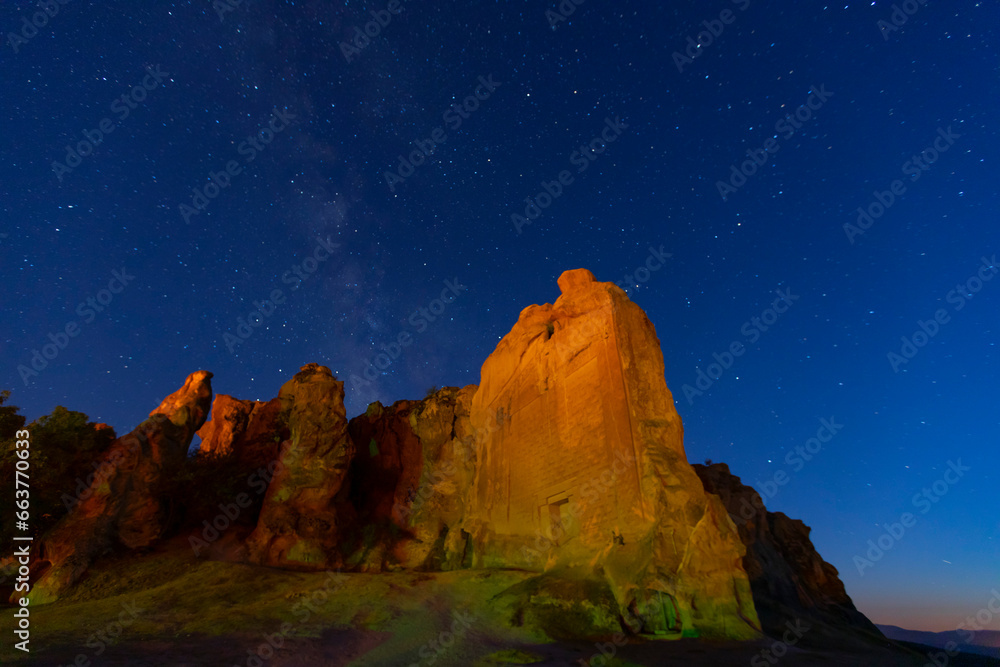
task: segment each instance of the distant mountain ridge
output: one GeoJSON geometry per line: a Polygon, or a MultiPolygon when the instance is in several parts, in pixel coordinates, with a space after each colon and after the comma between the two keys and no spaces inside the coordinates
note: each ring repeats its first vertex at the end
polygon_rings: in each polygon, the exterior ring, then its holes
{"type": "Polygon", "coordinates": [[[951,641],[958,646],[958,650],[967,653],[972,653],[1000,659],[1000,630],[981,630],[975,632],[971,643],[965,643],[969,639],[968,632],[955,631],[935,632],[910,630],[891,625],[876,624],[877,628],[889,639],[921,644],[938,648],[946,648],[951,641]]]}

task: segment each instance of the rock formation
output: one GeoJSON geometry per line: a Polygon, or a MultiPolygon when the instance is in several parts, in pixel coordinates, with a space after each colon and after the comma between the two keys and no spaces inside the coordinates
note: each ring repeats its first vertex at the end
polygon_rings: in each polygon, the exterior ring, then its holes
{"type": "Polygon", "coordinates": [[[219,455],[234,454],[249,468],[267,464],[276,459],[283,433],[283,426],[279,420],[280,400],[276,398],[266,402],[240,400],[224,394],[218,394],[213,402],[210,422],[206,422],[198,432],[201,442],[199,451],[206,454],[219,455]]]}
{"type": "Polygon", "coordinates": [[[552,304],[528,307],[483,365],[481,383],[472,403],[471,420],[479,441],[476,474],[464,529],[472,535],[474,564],[478,567],[575,568],[601,573],[609,582],[622,611],[644,619],[644,631],[739,637],[756,637],[759,627],[746,574],[741,563],[745,550],[719,498],[706,493],[684,455],[682,426],[666,384],[660,343],[646,315],[616,285],[596,282],[589,270],[564,272],[558,282],[562,295],[552,304]]]}
{"type": "MultiPolygon", "coordinates": [[[[166,522],[160,483],[181,466],[195,430],[202,436],[201,453],[216,455],[187,462],[203,476],[232,465],[241,490],[253,479],[257,494],[240,530],[229,533],[219,557],[290,569],[412,570],[519,569],[534,573],[490,599],[512,625],[528,624],[554,638],[609,636],[621,630],[649,635],[755,638],[762,630],[780,635],[788,620],[805,619],[832,630],[809,636],[880,635],[855,608],[833,568],[815,553],[805,524],[765,510],[759,496],[721,465],[692,467],[685,458],[682,424],[665,381],[660,342],[647,316],[617,287],[581,269],[564,273],[558,281],[561,294],[554,304],[528,306],[482,366],[481,385],[435,390],[422,400],[370,405],[366,413],[347,422],[343,386],[324,365],[307,364],[267,403],[218,396],[205,423],[211,399],[210,373],[198,371],[132,432],[109,447],[102,470],[77,507],[42,540],[36,564],[44,570],[31,593],[34,603],[51,601],[79,578],[96,556],[117,546],[146,547],[162,536],[166,522]]],[[[207,525],[214,501],[187,504],[187,526],[207,525]]]]}
{"type": "Polygon", "coordinates": [[[707,466],[695,465],[694,469],[704,483],[706,490],[719,496],[738,527],[739,535],[746,548],[743,564],[749,576],[756,608],[764,631],[777,637],[786,629],[786,622],[801,619],[814,626],[809,637],[814,641],[822,637],[841,640],[845,630],[851,633],[860,632],[879,639],[882,635],[876,627],[856,609],[839,578],[836,568],[822,559],[809,539],[810,528],[799,520],[791,519],[782,513],[767,511],[759,494],[751,487],[742,484],[740,478],[731,474],[726,464],[719,463],[707,466]]]}
{"type": "Polygon", "coordinates": [[[475,457],[469,411],[476,386],[442,388],[420,401],[400,401],[387,408],[378,403],[373,403],[365,413],[351,420],[350,433],[358,448],[350,475],[352,503],[357,510],[359,532],[374,531],[377,537],[365,539],[353,561],[362,569],[380,569],[390,567],[437,570],[458,568],[463,564],[467,540],[460,527],[474,472],[475,457]]]}
{"type": "Polygon", "coordinates": [[[348,517],[343,516],[350,506],[345,500],[336,502],[354,454],[354,445],[347,430],[343,383],[335,379],[329,368],[310,362],[279,390],[280,412],[279,418],[289,429],[290,439],[283,442],[278,467],[268,487],[256,529],[247,540],[248,559],[257,564],[302,569],[327,569],[339,566],[338,550],[341,527],[348,517]]]}
{"type": "Polygon", "coordinates": [[[180,469],[194,435],[206,420],[212,400],[211,372],[198,371],[188,376],[182,388],[170,395],[131,433],[116,440],[102,457],[98,470],[99,474],[70,513],[43,537],[33,569],[38,573],[29,597],[34,605],[51,602],[76,582],[97,556],[118,546],[134,549],[150,545],[162,535],[166,523],[165,500],[157,493],[160,483],[180,469]]]}

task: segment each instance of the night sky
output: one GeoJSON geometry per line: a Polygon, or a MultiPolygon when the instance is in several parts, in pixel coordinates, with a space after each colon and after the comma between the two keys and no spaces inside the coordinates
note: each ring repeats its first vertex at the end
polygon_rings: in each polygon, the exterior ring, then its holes
{"type": "Polygon", "coordinates": [[[0,363],[14,403],[32,420],[62,404],[127,433],[195,369],[211,370],[215,392],[266,401],[306,362],[326,364],[346,383],[348,415],[360,414],[369,402],[423,397],[429,387],[478,383],[481,364],[526,306],[557,299],[559,273],[579,266],[625,286],[656,326],[691,462],[721,461],[764,494],[768,507],[806,521],[820,554],[835,565],[858,607],[877,623],[951,631],[985,607],[1000,582],[998,354],[998,134],[1000,9],[994,2],[911,0],[897,10],[885,1],[832,5],[754,0],[562,3],[549,2],[291,1],[105,2],[59,1],[55,16],[35,16],[37,2],[2,2],[0,214],[0,363]],[[908,512],[913,518],[880,560],[857,561],[908,512]]]}

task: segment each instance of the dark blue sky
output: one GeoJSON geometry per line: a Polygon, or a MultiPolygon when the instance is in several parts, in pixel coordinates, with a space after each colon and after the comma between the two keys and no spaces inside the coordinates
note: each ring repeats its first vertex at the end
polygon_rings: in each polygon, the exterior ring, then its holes
{"type": "Polygon", "coordinates": [[[268,399],[303,363],[322,362],[347,382],[348,413],[359,414],[369,401],[422,397],[429,386],[476,384],[481,364],[528,304],[554,301],[561,271],[586,266],[601,280],[625,281],[658,330],[691,461],[720,460],[762,491],[779,475],[769,507],[806,521],[821,555],[836,565],[856,602],[873,620],[919,629],[951,630],[984,607],[1000,582],[1000,521],[997,510],[998,303],[995,254],[1000,252],[996,112],[1000,100],[999,9],[993,2],[911,2],[907,16],[883,2],[832,5],[756,0],[652,3],[583,1],[566,21],[554,20],[555,2],[304,2],[249,0],[220,15],[221,2],[69,2],[32,28],[33,1],[1,4],[0,279],[3,285],[0,359],[13,400],[32,419],[61,404],[127,432],[195,369],[212,370],[216,392],[268,399]],[[880,560],[858,565],[870,545],[908,511],[914,519],[880,560]],[[400,336],[407,344],[370,385],[355,380],[400,336]],[[745,345],[728,370],[709,366],[735,342],[745,345]],[[514,222],[538,194],[546,208],[528,224],[514,222]],[[375,11],[386,25],[347,48],[375,11]],[[825,444],[813,441],[824,419],[842,426],[825,444]],[[905,356],[901,339],[921,330],[933,331],[905,356]],[[698,396],[698,368],[718,377],[698,396]],[[859,206],[878,216],[855,230],[859,206]],[[794,450],[823,444],[808,462],[794,450]],[[412,173],[398,157],[418,151],[412,173]]]}

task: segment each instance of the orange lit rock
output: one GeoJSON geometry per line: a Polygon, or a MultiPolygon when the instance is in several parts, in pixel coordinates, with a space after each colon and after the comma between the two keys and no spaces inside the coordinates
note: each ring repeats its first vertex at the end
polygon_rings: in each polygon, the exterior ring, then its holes
{"type": "Polygon", "coordinates": [[[665,382],[659,339],[645,313],[614,284],[597,282],[588,270],[565,271],[558,282],[562,295],[552,304],[528,307],[482,366],[482,381],[472,401],[471,420],[476,433],[478,462],[464,529],[472,535],[474,564],[479,567],[517,567],[533,569],[585,568],[607,579],[623,611],[643,619],[643,631],[741,637],[757,637],[759,628],[746,573],[740,564],[745,550],[719,499],[707,493],[684,456],[682,425],[665,382]]]}
{"type": "Polygon", "coordinates": [[[234,442],[240,438],[245,430],[248,421],[256,402],[239,400],[224,394],[217,394],[213,403],[210,418],[201,428],[197,434],[202,440],[198,450],[207,454],[224,454],[232,451],[234,442]]]}
{"type": "Polygon", "coordinates": [[[354,454],[354,445],[347,430],[343,383],[335,379],[329,368],[312,363],[305,366],[279,391],[280,419],[289,429],[290,439],[282,443],[279,466],[270,482],[256,528],[247,541],[248,560],[257,564],[302,569],[325,569],[336,566],[341,560],[337,552],[342,516],[350,507],[346,499],[337,500],[354,454]]]}
{"type": "Polygon", "coordinates": [[[110,425],[102,423],[96,423],[94,426],[95,430],[100,431],[107,431],[113,434],[115,430],[110,425]]]}
{"type": "Polygon", "coordinates": [[[212,404],[211,420],[206,422],[198,432],[202,441],[199,447],[200,452],[212,455],[225,455],[233,452],[249,469],[268,464],[276,459],[285,430],[279,419],[280,400],[276,398],[266,402],[240,400],[220,393],[212,404]]]}
{"type": "Polygon", "coordinates": [[[166,524],[165,500],[156,493],[161,480],[175,474],[181,465],[195,433],[205,421],[212,403],[211,372],[199,371],[188,376],[183,387],[169,396],[131,433],[115,441],[102,458],[94,481],[71,512],[43,537],[35,566],[40,575],[28,596],[35,605],[53,601],[78,580],[96,557],[120,544],[133,549],[148,546],[161,536],[166,524]]]}

